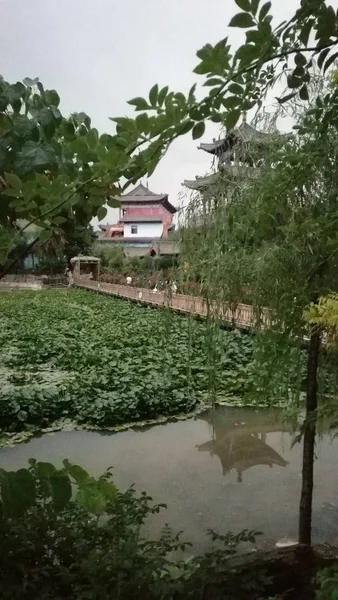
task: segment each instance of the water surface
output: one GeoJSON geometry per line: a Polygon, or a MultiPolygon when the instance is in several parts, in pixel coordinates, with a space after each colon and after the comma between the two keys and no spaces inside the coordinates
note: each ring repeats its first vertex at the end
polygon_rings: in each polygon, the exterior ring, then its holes
{"type": "MultiPolygon", "coordinates": [[[[166,502],[169,508],[162,515],[154,517],[148,525],[149,534],[155,535],[166,521],[176,530],[184,530],[187,539],[195,543],[198,550],[204,550],[208,543],[205,531],[210,528],[222,533],[228,530],[237,531],[244,528],[254,528],[265,532],[260,545],[271,545],[284,536],[297,537],[297,521],[301,479],[301,446],[297,444],[291,448],[294,437],[292,424],[284,420],[282,412],[276,411],[221,407],[193,419],[113,434],[79,431],[48,434],[32,439],[26,444],[0,449],[0,464],[2,468],[14,470],[27,464],[27,459],[31,457],[60,464],[64,458],[81,465],[94,475],[98,475],[112,465],[116,484],[123,489],[132,484],[139,490],[146,490],[158,502],[166,502]]],[[[324,433],[317,442],[316,451],[314,504],[314,540],[338,542],[338,472],[338,439],[324,433]]]]}

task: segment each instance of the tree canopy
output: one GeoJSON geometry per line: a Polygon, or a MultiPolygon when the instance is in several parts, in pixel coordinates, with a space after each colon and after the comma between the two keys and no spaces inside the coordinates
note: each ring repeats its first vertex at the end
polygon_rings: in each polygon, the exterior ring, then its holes
{"type": "MultiPolygon", "coordinates": [[[[78,112],[65,119],[59,108],[59,96],[55,90],[46,90],[38,79],[29,79],[13,84],[0,80],[0,226],[4,228],[15,227],[18,218],[25,220],[24,230],[33,223],[39,227],[39,242],[62,235],[66,223],[73,219],[76,226],[84,226],[84,240],[87,235],[86,227],[93,217],[104,218],[106,213],[105,204],[115,205],[114,197],[119,191],[119,184],[124,180],[123,189],[143,176],[151,174],[173,140],[189,132],[195,140],[203,135],[207,119],[231,129],[235,126],[242,113],[262,104],[266,94],[281,77],[285,79],[287,91],[279,101],[284,102],[295,96],[307,101],[315,61],[322,73],[327,73],[337,57],[338,27],[338,12],[326,0],[302,0],[290,21],[274,25],[270,2],[263,3],[258,0],[235,0],[239,10],[228,26],[245,32],[245,43],[234,50],[227,36],[214,45],[207,44],[196,53],[199,61],[194,72],[203,77],[208,93],[198,101],[195,84],[187,94],[168,90],[168,86],[161,88],[155,83],[147,98],[137,97],[128,102],[139,113],[133,118],[124,117],[114,118],[116,135],[99,134],[85,113],[78,112]]],[[[338,90],[336,86],[323,98],[319,98],[313,108],[323,127],[337,121],[338,90]]],[[[12,245],[0,244],[0,263],[4,263],[9,252],[22,234],[22,230],[12,238],[12,245]]]]}
{"type": "MultiPolygon", "coordinates": [[[[219,124],[230,130],[234,127],[244,112],[262,104],[268,91],[272,89],[277,81],[285,82],[286,91],[278,101],[282,103],[296,97],[304,101],[309,99],[309,87],[315,64],[322,75],[327,73],[338,56],[337,48],[338,38],[338,11],[325,0],[302,0],[291,19],[274,26],[271,1],[263,3],[258,0],[234,0],[240,11],[230,20],[229,27],[245,31],[245,42],[234,50],[228,36],[213,46],[209,42],[196,52],[199,60],[194,72],[204,78],[203,84],[209,91],[199,102],[196,98],[196,84],[186,93],[170,91],[167,86],[161,89],[156,83],[150,91],[148,98],[137,97],[128,101],[140,114],[134,119],[115,119],[121,132],[140,130],[139,140],[145,135],[151,137],[158,150],[156,157],[160,158],[173,140],[191,130],[193,139],[200,138],[204,133],[206,119],[219,124]]],[[[319,98],[315,110],[320,113],[323,126],[337,121],[336,106],[338,93],[336,88],[330,91],[324,99],[319,98]]]]}

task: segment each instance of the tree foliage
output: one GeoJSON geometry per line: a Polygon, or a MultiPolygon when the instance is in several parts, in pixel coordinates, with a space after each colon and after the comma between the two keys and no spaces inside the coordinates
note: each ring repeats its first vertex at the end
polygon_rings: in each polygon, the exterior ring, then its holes
{"type": "Polygon", "coordinates": [[[328,347],[338,348],[338,293],[331,293],[326,296],[320,297],[318,303],[312,303],[304,310],[304,319],[313,326],[318,326],[326,332],[327,337],[326,341],[328,347]]]}
{"type": "MultiPolygon", "coordinates": [[[[168,90],[168,85],[160,90],[156,83],[150,91],[149,98],[134,98],[128,102],[140,114],[134,119],[114,119],[118,124],[120,134],[137,129],[141,129],[140,140],[145,135],[150,136],[155,151],[154,162],[159,159],[174,139],[191,131],[194,140],[204,134],[206,120],[221,124],[229,130],[235,126],[242,113],[262,104],[267,93],[280,80],[285,82],[287,90],[280,99],[281,104],[296,97],[303,101],[309,100],[309,89],[315,64],[323,76],[329,72],[337,57],[338,29],[338,11],[325,0],[301,0],[292,18],[275,26],[273,22],[272,3],[255,0],[234,0],[240,11],[230,20],[229,27],[245,31],[245,43],[234,50],[227,36],[214,45],[207,43],[196,53],[199,60],[194,72],[205,79],[203,85],[210,91],[198,102],[195,84],[187,94],[168,90]]],[[[338,99],[338,92],[336,88],[330,91],[324,99],[319,99],[316,109],[324,127],[337,121],[336,107],[338,99]]]]}
{"type": "MultiPolygon", "coordinates": [[[[73,218],[77,226],[87,225],[93,216],[103,219],[106,213],[105,202],[112,205],[122,177],[128,179],[124,187],[145,175],[150,176],[173,140],[189,132],[195,140],[204,134],[206,119],[222,124],[229,129],[235,126],[242,112],[261,104],[267,92],[280,77],[284,77],[289,90],[280,102],[297,96],[303,101],[309,98],[308,86],[311,79],[314,60],[323,74],[329,71],[337,56],[338,15],[336,10],[324,0],[302,0],[293,17],[287,22],[274,26],[271,12],[271,2],[262,3],[257,0],[235,0],[240,11],[232,19],[229,26],[245,31],[245,44],[234,50],[226,37],[215,45],[207,44],[196,53],[199,60],[194,72],[205,78],[204,85],[210,91],[200,102],[196,98],[196,84],[186,93],[170,91],[168,86],[161,88],[156,83],[150,91],[148,98],[136,97],[128,102],[139,114],[134,118],[123,117],[113,118],[116,128],[116,135],[100,134],[91,125],[90,118],[83,112],[75,113],[69,118],[62,117],[59,107],[59,96],[55,90],[45,90],[37,79],[10,84],[2,80],[0,84],[0,163],[1,189],[0,226],[7,227],[22,218],[41,227],[39,235],[40,241],[61,235],[66,223],[73,218]]],[[[334,88],[315,106],[324,127],[336,121],[337,88],[334,88]]],[[[8,254],[8,245],[1,250],[3,256],[8,254]]]]}
{"type": "Polygon", "coordinates": [[[0,86],[0,230],[17,229],[17,235],[0,247],[0,264],[4,264],[9,251],[17,244],[26,230],[33,225],[37,228],[37,238],[42,244],[52,238],[59,239],[68,235],[70,230],[82,228],[83,242],[91,243],[91,236],[87,227],[94,215],[100,220],[104,218],[107,211],[104,205],[118,206],[114,197],[120,192],[118,183],[123,175],[126,179],[125,187],[149,171],[153,154],[151,145],[140,155],[134,151],[148,140],[139,127],[126,127],[123,131],[121,123],[117,123],[115,135],[100,134],[91,124],[90,118],[84,112],[74,113],[68,118],[63,117],[59,108],[59,96],[55,90],[46,90],[38,79],[25,79],[23,83],[9,84],[1,78],[0,86]],[[24,223],[22,227],[17,227],[18,220],[24,223]]]}
{"type": "Polygon", "coordinates": [[[246,530],[236,534],[228,533],[224,535],[208,532],[218,545],[205,556],[195,556],[186,561],[173,558],[178,551],[184,552],[191,545],[182,539],[181,533],[175,534],[166,525],[157,539],[145,539],[143,526],[148,519],[167,507],[163,504],[155,504],[145,491],[138,495],[132,487],[121,493],[115,486],[110,469],[99,478],[92,477],[80,466],[64,460],[61,470],[52,464],[29,459],[29,467],[13,472],[0,469],[0,596],[5,600],[25,600],[33,597],[39,600],[57,600],[61,598],[137,600],[142,597],[152,600],[196,599],[196,593],[205,600],[213,598],[231,600],[235,591],[238,599],[260,598],[265,586],[272,583],[262,569],[229,568],[227,560],[233,556],[241,543],[254,543],[259,532],[246,530]]]}

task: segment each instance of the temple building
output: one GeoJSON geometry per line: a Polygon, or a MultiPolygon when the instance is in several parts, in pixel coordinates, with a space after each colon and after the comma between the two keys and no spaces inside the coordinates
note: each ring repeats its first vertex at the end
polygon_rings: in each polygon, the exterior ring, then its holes
{"type": "Polygon", "coordinates": [[[216,182],[221,172],[226,173],[232,176],[245,175],[250,174],[250,168],[258,166],[268,142],[279,135],[274,124],[274,130],[266,132],[260,131],[246,121],[246,116],[244,116],[241,125],[237,128],[226,133],[224,137],[218,140],[214,139],[212,143],[201,143],[198,149],[202,150],[213,156],[216,169],[214,173],[202,177],[196,176],[194,180],[185,180],[182,185],[191,190],[198,191],[203,193],[208,187],[216,182]]]}
{"type": "Polygon", "coordinates": [[[119,244],[126,246],[142,247],[150,249],[156,241],[164,240],[168,237],[168,233],[174,229],[173,217],[177,210],[169,201],[168,194],[156,194],[150,190],[141,183],[135,188],[129,192],[117,198],[120,204],[119,211],[119,218],[116,224],[99,225],[101,232],[98,239],[98,243],[119,244]]]}

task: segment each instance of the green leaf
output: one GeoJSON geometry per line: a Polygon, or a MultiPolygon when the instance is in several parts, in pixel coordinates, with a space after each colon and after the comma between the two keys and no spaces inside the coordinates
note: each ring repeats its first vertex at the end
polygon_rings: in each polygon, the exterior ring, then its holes
{"type": "Polygon", "coordinates": [[[56,471],[51,475],[49,479],[51,487],[51,493],[54,507],[56,511],[60,511],[64,508],[71,498],[72,492],[70,480],[68,475],[63,471],[56,471]]]}
{"type": "Polygon", "coordinates": [[[16,415],[19,420],[19,421],[24,422],[27,420],[28,415],[27,411],[21,410],[16,415]]]}
{"type": "Polygon", "coordinates": [[[333,54],[326,60],[323,71],[326,72],[327,70],[334,62],[338,57],[338,52],[337,52],[333,54]]]}
{"type": "Polygon", "coordinates": [[[110,196],[107,201],[107,205],[112,208],[119,208],[121,206],[120,201],[111,196],[110,196]]]}
{"type": "Polygon", "coordinates": [[[194,126],[194,122],[190,120],[182,125],[180,125],[177,130],[177,135],[179,136],[184,135],[190,131],[193,127],[194,126]]]}
{"type": "Polygon", "coordinates": [[[36,169],[43,169],[54,165],[56,162],[55,152],[53,147],[45,143],[38,144],[32,141],[27,141],[22,147],[21,152],[18,152],[14,167],[18,173],[25,174],[36,169]]]}
{"type": "Polygon", "coordinates": [[[162,88],[158,95],[158,103],[161,107],[164,102],[168,92],[168,86],[164,86],[166,87],[162,88]]]}
{"type": "Polygon", "coordinates": [[[138,131],[141,133],[148,133],[150,128],[151,122],[149,118],[147,113],[141,113],[135,119],[138,131]]]}
{"type": "Polygon", "coordinates": [[[35,503],[36,497],[35,481],[32,475],[28,469],[21,469],[15,472],[7,472],[0,468],[0,489],[3,512],[3,516],[6,518],[15,518],[22,515],[35,503]]]}
{"type": "Polygon", "coordinates": [[[247,12],[250,12],[251,8],[251,5],[250,0],[235,0],[235,2],[240,9],[247,12]]]}
{"type": "Polygon", "coordinates": [[[222,104],[225,108],[230,109],[232,109],[236,107],[240,104],[240,98],[239,98],[236,96],[229,96],[222,99],[222,104]]]}
{"type": "Polygon", "coordinates": [[[35,468],[36,476],[40,479],[48,479],[56,470],[55,466],[51,463],[39,461],[35,464],[35,468]]]}
{"type": "Polygon", "coordinates": [[[251,11],[254,16],[256,15],[260,1],[261,0],[251,0],[251,11]]]}
{"type": "Polygon", "coordinates": [[[95,149],[98,141],[98,131],[94,128],[88,132],[86,138],[88,145],[89,148],[91,149],[95,149]]]}
{"type": "Polygon", "coordinates": [[[56,216],[54,217],[53,218],[53,224],[56,225],[61,225],[67,222],[69,220],[65,217],[61,216],[56,216]]]}
{"type": "Polygon", "coordinates": [[[20,469],[12,474],[12,501],[17,509],[17,515],[23,514],[34,505],[36,498],[36,491],[34,478],[28,469],[20,469]]]}
{"type": "Polygon", "coordinates": [[[65,468],[68,474],[75,480],[77,484],[81,484],[88,480],[89,476],[89,474],[80,466],[71,464],[67,458],[63,462],[65,468]]]}
{"type": "Polygon", "coordinates": [[[296,96],[297,92],[293,92],[285,96],[278,98],[277,99],[280,105],[290,100],[296,96]]]}
{"type": "Polygon", "coordinates": [[[8,184],[13,188],[17,190],[21,190],[22,188],[22,182],[20,178],[16,175],[13,173],[5,173],[5,178],[8,184]]]}
{"type": "Polygon", "coordinates": [[[52,89],[53,90],[47,90],[46,93],[46,97],[48,98],[48,102],[56,107],[58,107],[60,103],[60,98],[56,90],[52,89]]]}
{"type": "Polygon", "coordinates": [[[245,28],[249,28],[254,26],[255,24],[252,17],[249,13],[243,12],[235,15],[231,20],[229,24],[229,27],[245,28]]]}
{"type": "Polygon", "coordinates": [[[98,483],[98,488],[106,500],[107,501],[113,501],[116,497],[117,493],[117,489],[115,485],[111,482],[106,481],[105,479],[100,479],[98,483]]]}
{"type": "Polygon", "coordinates": [[[228,88],[228,91],[232,94],[242,96],[243,94],[243,87],[240,85],[236,83],[231,83],[228,88]]]}
{"type": "Polygon", "coordinates": [[[60,124],[62,120],[62,116],[60,110],[57,108],[53,106],[52,105],[51,109],[50,109],[53,115],[54,119],[58,125],[60,124]]]}
{"type": "Polygon", "coordinates": [[[307,59],[304,54],[298,52],[295,56],[295,64],[299,67],[304,67],[307,63],[307,59]]]}
{"type": "Polygon", "coordinates": [[[152,107],[155,107],[157,103],[158,95],[159,91],[158,84],[155,84],[151,89],[149,93],[149,100],[152,107]]]}
{"type": "Polygon", "coordinates": [[[118,126],[120,131],[124,130],[130,133],[134,133],[136,132],[136,128],[134,120],[130,118],[124,117],[119,117],[115,118],[111,118],[111,120],[115,122],[118,126]]]}
{"type": "Polygon", "coordinates": [[[194,102],[195,98],[196,83],[191,88],[188,95],[188,103],[190,103],[194,102]]]}
{"type": "Polygon", "coordinates": [[[332,48],[325,48],[327,49],[322,50],[319,55],[318,57],[317,64],[319,68],[320,69],[321,69],[325,60],[331,49],[332,48]]]}
{"type": "Polygon", "coordinates": [[[310,33],[314,24],[314,19],[309,19],[309,20],[305,22],[302,26],[300,30],[299,37],[300,42],[305,46],[307,46],[309,41],[310,33]]]}
{"type": "Polygon", "coordinates": [[[259,14],[258,18],[260,22],[263,21],[269,12],[271,7],[271,1],[267,1],[262,7],[259,13],[259,14]]]}
{"type": "Polygon", "coordinates": [[[251,64],[254,59],[257,58],[260,52],[260,48],[258,45],[252,44],[244,44],[238,49],[236,53],[236,57],[240,60],[242,64],[241,67],[245,67],[251,64]]]}
{"type": "Polygon", "coordinates": [[[41,96],[45,95],[44,94],[44,87],[43,85],[39,80],[36,84],[40,92],[41,96]]]}
{"type": "Polygon", "coordinates": [[[97,217],[99,221],[101,221],[106,218],[107,212],[107,208],[104,206],[100,206],[97,212],[97,217]]]}
{"type": "Polygon", "coordinates": [[[45,188],[49,188],[50,186],[50,182],[48,178],[45,174],[36,173],[35,177],[37,182],[41,187],[45,188]]]}
{"type": "Polygon", "coordinates": [[[309,94],[308,89],[306,84],[302,84],[304,85],[300,88],[299,93],[300,99],[305,101],[308,100],[309,100],[309,94]]]}
{"type": "Polygon", "coordinates": [[[234,128],[238,121],[241,115],[241,112],[238,108],[237,110],[233,110],[228,113],[225,120],[226,126],[228,130],[230,130],[234,128]]]}
{"type": "Polygon", "coordinates": [[[2,192],[7,196],[12,197],[19,198],[22,196],[22,192],[19,190],[14,189],[12,188],[8,188],[10,189],[6,189],[2,192]]]}
{"type": "Polygon", "coordinates": [[[210,78],[205,81],[203,85],[206,86],[218,86],[223,85],[224,81],[223,79],[217,78],[210,78]]]}
{"type": "Polygon", "coordinates": [[[193,128],[192,133],[192,137],[194,140],[199,138],[204,134],[205,130],[205,125],[204,121],[201,121],[197,123],[196,124],[193,128]]]}
{"type": "Polygon", "coordinates": [[[26,138],[35,141],[39,141],[39,131],[37,126],[37,122],[35,118],[29,119],[23,115],[15,121],[14,129],[16,134],[21,138],[26,138]]]}
{"type": "Polygon", "coordinates": [[[32,87],[38,83],[39,79],[40,78],[36,78],[32,79],[28,77],[27,77],[23,79],[23,83],[28,87],[32,87]]]}
{"type": "Polygon", "coordinates": [[[128,102],[129,105],[135,106],[135,107],[137,111],[142,110],[146,110],[151,108],[151,107],[145,99],[141,97],[138,97],[134,98],[129,101],[128,102]]]}
{"type": "Polygon", "coordinates": [[[92,480],[86,484],[81,485],[76,495],[76,500],[83,508],[89,512],[98,516],[102,515],[105,511],[107,502],[105,496],[99,489],[98,483],[94,480],[92,480]]]}
{"type": "Polygon", "coordinates": [[[298,77],[297,77],[292,74],[290,74],[289,76],[288,74],[287,81],[288,87],[291,89],[295,89],[299,88],[302,84],[302,80],[298,77]]]}
{"type": "Polygon", "coordinates": [[[43,126],[47,126],[54,121],[54,116],[50,108],[46,107],[42,109],[37,113],[36,117],[39,123],[43,126]]]}

